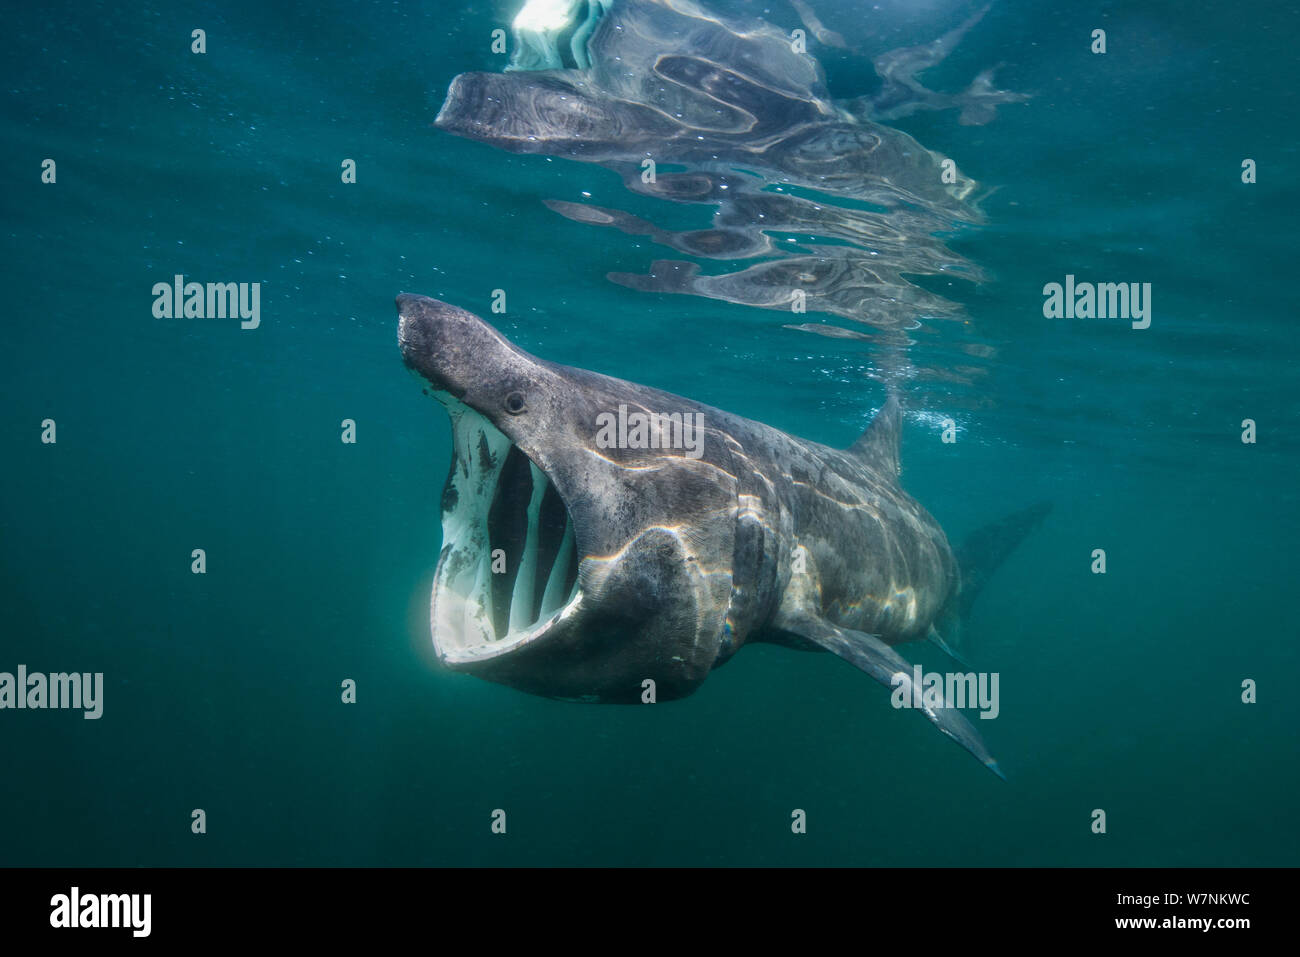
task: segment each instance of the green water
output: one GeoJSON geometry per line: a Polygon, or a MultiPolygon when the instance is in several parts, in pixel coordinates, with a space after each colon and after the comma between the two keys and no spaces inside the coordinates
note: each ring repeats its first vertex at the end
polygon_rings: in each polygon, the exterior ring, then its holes
{"type": "MultiPolygon", "coordinates": [[[[529,352],[660,387],[831,445],[851,443],[883,399],[867,344],[791,331],[783,314],[708,299],[633,292],[605,280],[665,256],[647,240],[559,218],[544,198],[636,209],[614,172],[566,160],[508,154],[430,127],[453,75],[504,66],[488,45],[518,4],[48,4],[10,13],[1,42],[5,303],[0,344],[0,670],[104,672],[104,717],[92,722],[71,711],[0,711],[0,865],[382,864],[1293,865],[1300,863],[1293,543],[1300,537],[1294,280],[1296,11],[1279,4],[1045,4],[1003,1],[928,82],[952,90],[997,61],[1001,86],[1035,94],[983,127],[958,126],[955,112],[919,114],[896,124],[991,188],[984,224],[949,241],[991,279],[919,281],[967,308],[971,321],[928,324],[912,335],[920,377],[903,440],[904,482],[953,538],[1036,500],[1055,510],[989,583],[967,628],[973,666],[1001,674],[1001,716],[980,728],[1010,777],[1000,782],[862,674],[828,656],[749,646],[688,700],[647,707],[564,705],[440,670],[429,643],[427,608],[451,438],[445,416],[401,366],[392,298],[399,290],[433,295],[488,317],[529,352]],[[1042,318],[1042,287],[1065,277],[1153,283],[1153,325],[1042,318]],[[261,327],[243,332],[236,320],[154,319],[151,286],[180,272],[190,280],[262,282],[261,327]],[[940,443],[937,421],[951,415],[961,428],[956,444],[940,443]],[[1088,35],[1105,27],[1110,51],[1091,55],[1088,35]],[[507,290],[507,314],[490,316],[491,291],[507,290]],[[1241,183],[1242,159],[1258,161],[1259,183],[1241,183]],[[207,30],[207,54],[189,52],[193,28],[207,30]],[[357,184],[339,181],[343,158],[357,160],[357,184]],[[793,808],[808,812],[807,834],[790,833],[793,808]],[[1090,573],[1092,549],[1106,549],[1107,574],[1090,573]],[[340,703],[340,682],[357,681],[357,704],[340,703]],[[207,811],[207,834],[191,833],[192,809],[207,811]],[[1240,442],[1242,419],[1257,421],[1258,442],[1240,442]],[[207,574],[190,573],[194,548],[206,550],[207,574]],[[44,158],[57,160],[57,183],[40,182],[44,158]],[[1258,682],[1258,703],[1241,703],[1243,680],[1258,682]],[[340,442],[341,420],[356,421],[357,443],[340,442]],[[1095,808],[1107,811],[1106,835],[1089,830],[1095,808]],[[496,808],[509,815],[504,837],[489,829],[496,808]],[[44,419],[57,422],[57,444],[40,442],[44,419]]],[[[927,42],[973,8],[817,5],[822,20],[871,49],[927,42]]],[[[838,52],[825,58],[831,92],[855,96],[871,86],[869,62],[838,52]]],[[[931,669],[951,666],[925,645],[905,652],[931,669]]],[[[772,4],[773,23],[799,25],[788,7],[772,4]]]]}

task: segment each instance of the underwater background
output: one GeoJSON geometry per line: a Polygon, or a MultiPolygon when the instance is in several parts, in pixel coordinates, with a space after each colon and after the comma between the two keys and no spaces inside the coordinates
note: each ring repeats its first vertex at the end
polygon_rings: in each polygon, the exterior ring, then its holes
{"type": "MultiPolygon", "coordinates": [[[[706,226],[709,211],[629,194],[617,172],[564,158],[512,154],[431,126],[454,75],[505,68],[489,38],[520,6],[512,3],[52,3],[11,10],[0,45],[5,298],[0,333],[0,670],[104,672],[104,717],[91,722],[73,711],[0,711],[0,865],[1295,865],[1300,862],[1295,543],[1300,535],[1295,249],[1298,9],[1291,4],[997,2],[925,82],[952,91],[998,63],[997,86],[1032,95],[976,127],[946,109],[889,121],[981,183],[983,220],[944,239],[983,279],[928,275],[913,281],[962,311],[911,331],[902,482],[958,543],[968,531],[1039,500],[1055,508],[983,590],[965,634],[973,667],[1000,673],[1001,715],[976,723],[1010,779],[1000,782],[867,677],[831,657],[751,644],[686,700],[633,708],[556,703],[440,669],[430,647],[427,599],[440,544],[439,500],[451,453],[447,417],[401,366],[393,295],[420,292],[470,309],[535,355],[665,389],[833,446],[852,443],[884,399],[875,342],[787,328],[822,319],[699,296],[630,289],[606,279],[672,256],[647,238],[557,216],[545,200],[628,208],[680,229],[706,226]],[[1065,278],[1153,284],[1151,328],[1122,321],[1043,318],[1043,286],[1065,278]],[[261,282],[261,322],[153,318],[153,283],[186,280],[261,282]],[[190,833],[193,808],[206,810],[207,834],[190,833]],[[207,574],[191,574],[192,549],[206,550],[207,574]],[[340,182],[342,159],[356,159],[357,183],[340,182]],[[507,290],[507,313],[491,314],[492,290],[507,290]],[[794,808],[808,812],[807,834],[790,832],[794,808]],[[357,703],[341,704],[340,683],[356,680],[357,703]],[[206,30],[207,53],[190,53],[194,28],[206,30]],[[57,160],[57,183],[41,183],[44,158],[57,160]],[[341,420],[356,421],[356,444],[340,442],[341,420]],[[496,808],[509,814],[505,836],[489,829],[496,808]],[[44,419],[57,421],[57,444],[41,443],[44,419]],[[957,442],[940,442],[942,419],[956,421],[957,442]],[[1242,183],[1244,159],[1258,163],[1258,183],[1242,183]],[[1095,548],[1106,549],[1107,573],[1091,573],[1095,548]],[[1107,32],[1107,53],[1090,52],[1096,28],[1107,32]],[[1258,703],[1242,703],[1245,680],[1258,682],[1258,703]],[[1106,810],[1107,834],[1090,830],[1096,808],[1106,810]]],[[[874,53],[929,42],[980,9],[979,4],[824,1],[815,14],[856,49],[810,47],[837,98],[870,93],[874,53]]],[[[702,4],[792,31],[801,19],[786,3],[702,4]]],[[[929,644],[901,649],[930,670],[951,667],[929,644]]]]}

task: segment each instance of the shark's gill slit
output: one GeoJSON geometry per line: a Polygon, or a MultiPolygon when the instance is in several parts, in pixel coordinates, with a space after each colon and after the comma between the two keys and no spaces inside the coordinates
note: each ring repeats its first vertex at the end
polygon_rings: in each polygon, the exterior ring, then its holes
{"type": "Polygon", "coordinates": [[[445,394],[438,396],[452,411],[455,462],[452,471],[452,488],[444,497],[444,555],[434,590],[434,622],[445,625],[441,637],[456,644],[471,655],[526,638],[577,598],[578,560],[572,520],[550,477],[483,417],[445,394]]]}
{"type": "Polygon", "coordinates": [[[510,603],[509,627],[511,632],[523,630],[536,621],[534,598],[540,546],[540,510],[547,483],[544,473],[530,462],[527,489],[513,489],[508,492],[527,502],[526,511],[525,535],[515,559],[519,566],[510,603]]]}
{"type": "Polygon", "coordinates": [[[527,530],[527,508],[530,494],[524,490],[531,488],[530,461],[517,447],[510,446],[496,486],[488,518],[488,551],[491,556],[499,548],[504,554],[504,570],[493,575],[491,581],[491,599],[492,620],[496,636],[504,636],[509,631],[512,598],[516,581],[520,570],[527,530]]]}
{"type": "Polygon", "coordinates": [[[554,486],[548,483],[542,503],[540,517],[540,542],[535,593],[538,601],[535,618],[541,619],[559,609],[572,588],[577,570],[574,554],[572,525],[562,501],[554,486]]]}

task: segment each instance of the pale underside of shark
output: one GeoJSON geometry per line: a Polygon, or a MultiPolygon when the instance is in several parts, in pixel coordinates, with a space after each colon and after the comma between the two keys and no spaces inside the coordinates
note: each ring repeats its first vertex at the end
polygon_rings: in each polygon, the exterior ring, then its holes
{"type": "MultiPolygon", "coordinates": [[[[890,687],[910,688],[912,668],[894,646],[951,633],[988,573],[1042,517],[1044,508],[1030,509],[984,531],[972,541],[981,562],[960,560],[933,518],[899,484],[900,405],[890,397],[865,434],[849,449],[830,448],[667,392],[534,358],[467,311],[430,298],[398,296],[401,354],[451,416],[454,456],[442,500],[443,543],[433,586],[431,616],[433,646],[446,666],[540,695],[598,702],[640,702],[648,679],[662,701],[691,694],[713,670],[751,641],[831,651],[890,687]],[[665,441],[657,448],[601,442],[601,417],[636,413],[702,423],[698,446],[690,453],[665,441]]],[[[1000,775],[980,735],[961,712],[945,702],[920,709],[935,726],[1000,775]]]]}

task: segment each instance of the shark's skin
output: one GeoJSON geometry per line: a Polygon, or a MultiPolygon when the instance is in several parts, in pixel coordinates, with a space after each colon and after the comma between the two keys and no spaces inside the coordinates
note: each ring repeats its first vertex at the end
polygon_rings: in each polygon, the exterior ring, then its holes
{"type": "MultiPolygon", "coordinates": [[[[831,448],[666,392],[532,357],[468,311],[427,297],[400,295],[399,344],[406,364],[451,413],[454,437],[453,465],[443,500],[444,544],[432,592],[432,638],[439,657],[449,667],[544,696],[604,702],[638,702],[651,678],[660,701],[688,695],[746,643],[760,641],[833,651],[887,685],[910,682],[911,667],[891,646],[926,638],[960,600],[958,562],[938,522],[900,487],[898,462],[899,406],[891,397],[864,436],[847,451],[831,448]],[[620,409],[650,413],[700,413],[705,427],[701,455],[693,458],[680,449],[602,448],[597,440],[599,415],[620,409]],[[492,574],[489,555],[498,548],[505,567],[492,574]]],[[[998,768],[980,737],[957,709],[924,708],[927,718],[995,772],[998,768]]]]}

